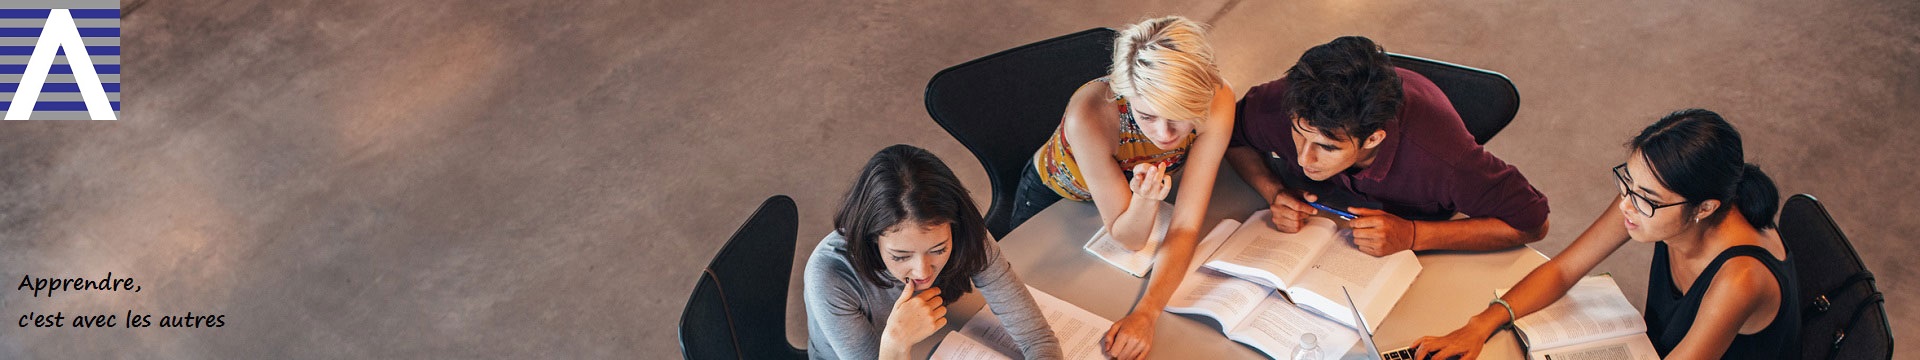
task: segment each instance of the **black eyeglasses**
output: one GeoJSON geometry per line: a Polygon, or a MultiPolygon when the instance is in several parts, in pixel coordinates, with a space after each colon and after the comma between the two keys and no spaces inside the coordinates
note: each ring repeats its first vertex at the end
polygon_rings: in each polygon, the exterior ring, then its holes
{"type": "Polygon", "coordinates": [[[1631,191],[1630,187],[1631,177],[1627,176],[1626,168],[1627,164],[1624,163],[1612,168],[1620,187],[1621,196],[1628,199],[1628,202],[1643,216],[1651,217],[1658,209],[1692,203],[1694,201],[1689,201],[1670,204],[1658,204],[1638,193],[1631,191]]]}

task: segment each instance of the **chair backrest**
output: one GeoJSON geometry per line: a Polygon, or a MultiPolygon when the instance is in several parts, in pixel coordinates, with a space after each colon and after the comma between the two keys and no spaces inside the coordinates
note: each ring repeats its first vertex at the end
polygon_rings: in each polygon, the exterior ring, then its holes
{"type": "Polygon", "coordinates": [[[925,101],[930,117],[980,160],[992,184],[992,202],[987,210],[986,222],[991,234],[998,240],[1018,224],[1010,224],[1014,197],[1023,167],[1058,126],[1072,94],[1084,83],[1107,74],[1116,32],[1105,28],[1096,28],[1025,45],[950,67],[934,75],[927,86],[925,101]]]}
{"type": "Polygon", "coordinates": [[[1800,194],[1789,197],[1781,209],[1778,231],[1793,260],[1799,287],[1798,302],[1802,304],[1801,359],[1891,359],[1893,345],[1892,333],[1885,314],[1883,295],[1878,290],[1872,276],[1846,237],[1820,202],[1809,194],[1800,194]]]}
{"type": "Polygon", "coordinates": [[[679,335],[684,356],[688,359],[744,358],[740,351],[735,332],[720,284],[714,278],[712,274],[703,270],[683,312],[680,322],[679,335]]]}
{"type": "Polygon", "coordinates": [[[797,208],[792,199],[783,194],[766,199],[727,242],[702,273],[681,317],[679,331],[683,355],[690,359],[739,358],[804,358],[806,354],[788,343],[785,334],[785,310],[798,224],[797,208]]]}
{"type": "Polygon", "coordinates": [[[1483,145],[1508,125],[1516,116],[1520,102],[1519,93],[1509,78],[1496,72],[1402,54],[1389,54],[1393,65],[1416,72],[1429,79],[1446,95],[1477,143],[1483,145]]]}

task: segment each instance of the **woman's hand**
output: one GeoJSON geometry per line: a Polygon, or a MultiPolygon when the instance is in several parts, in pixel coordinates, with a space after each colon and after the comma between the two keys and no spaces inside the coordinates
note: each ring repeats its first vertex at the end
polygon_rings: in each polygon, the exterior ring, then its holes
{"type": "Polygon", "coordinates": [[[1139,164],[1133,167],[1133,176],[1129,183],[1129,188],[1132,192],[1136,200],[1143,198],[1147,200],[1158,201],[1163,201],[1172,189],[1172,178],[1165,173],[1165,165],[1161,162],[1151,164],[1139,164]]]}
{"type": "Polygon", "coordinates": [[[1414,357],[1421,359],[1454,359],[1469,360],[1476,359],[1487,341],[1494,332],[1498,330],[1498,326],[1488,326],[1470,319],[1468,324],[1444,336],[1436,337],[1429,336],[1418,339],[1410,346],[1415,348],[1414,357]]]}
{"type": "Polygon", "coordinates": [[[1111,358],[1126,360],[1133,359],[1144,359],[1150,349],[1154,334],[1155,321],[1157,320],[1158,311],[1134,311],[1115,323],[1105,335],[1102,340],[1104,354],[1111,358]]]}
{"type": "Polygon", "coordinates": [[[903,281],[904,290],[900,298],[895,303],[884,330],[883,341],[891,341],[901,349],[908,348],[926,338],[947,324],[946,314],[947,310],[943,300],[939,295],[942,291],[935,286],[915,295],[912,282],[903,281]]]}
{"type": "Polygon", "coordinates": [[[1156,223],[1163,199],[1167,196],[1172,188],[1171,177],[1165,174],[1164,163],[1140,164],[1133,167],[1133,174],[1128,185],[1132,195],[1124,213],[1115,220],[1113,235],[1127,251],[1139,251],[1147,246],[1156,223]]]}

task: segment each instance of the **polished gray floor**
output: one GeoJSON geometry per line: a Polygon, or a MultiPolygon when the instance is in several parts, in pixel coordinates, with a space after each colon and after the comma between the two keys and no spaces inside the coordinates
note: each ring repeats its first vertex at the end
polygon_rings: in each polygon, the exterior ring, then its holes
{"type": "MultiPolygon", "coordinates": [[[[1813,193],[1828,204],[1882,281],[1897,332],[1910,340],[1919,317],[1920,271],[1906,262],[1919,257],[1920,189],[1911,184],[1920,153],[1920,3],[1906,0],[1778,1],[1071,1],[991,3],[892,1],[184,1],[146,2],[124,17],[125,119],[117,122],[0,122],[0,276],[136,277],[141,293],[88,292],[34,298],[25,290],[0,293],[0,316],[10,321],[29,312],[226,314],[226,327],[207,329],[40,329],[0,326],[0,358],[664,358],[676,356],[675,322],[698,270],[763,197],[789,193],[801,205],[800,249],[810,249],[827,230],[831,212],[864,158],[887,144],[910,143],[938,152],[984,200],[985,175],[967,152],[926,117],[920,96],[928,78],[942,68],[1013,46],[1092,27],[1116,27],[1149,15],[1182,14],[1211,23],[1225,75],[1238,90],[1275,78],[1307,47],[1347,33],[1370,36],[1394,51],[1502,71],[1515,80],[1525,99],[1517,121],[1489,145],[1552,198],[1554,232],[1536,247],[1550,255],[1565,247],[1615,193],[1606,169],[1622,161],[1627,137],[1666,112],[1692,106],[1721,111],[1744,132],[1750,159],[1771,172],[1785,193],[1813,193]]],[[[1631,244],[1604,264],[1639,302],[1651,246],[1631,244]]],[[[790,299],[788,331],[797,344],[805,337],[798,298],[790,299]]]]}

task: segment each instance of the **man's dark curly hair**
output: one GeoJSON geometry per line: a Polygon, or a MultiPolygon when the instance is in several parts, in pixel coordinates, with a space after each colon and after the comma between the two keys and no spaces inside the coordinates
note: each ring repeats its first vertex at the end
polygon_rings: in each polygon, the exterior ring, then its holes
{"type": "Polygon", "coordinates": [[[1305,119],[1306,123],[1326,136],[1341,141],[1351,138],[1360,141],[1382,127],[1388,121],[1396,117],[1403,100],[1401,83],[1384,49],[1365,36],[1345,36],[1307,50],[1285,74],[1286,94],[1285,101],[1292,115],[1305,119]]]}

